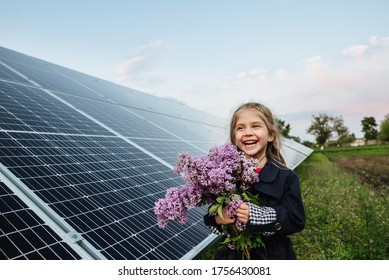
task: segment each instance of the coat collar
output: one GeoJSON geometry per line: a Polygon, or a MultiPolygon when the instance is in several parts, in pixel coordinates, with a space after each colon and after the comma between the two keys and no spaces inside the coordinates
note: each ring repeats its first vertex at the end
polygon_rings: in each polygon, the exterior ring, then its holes
{"type": "Polygon", "coordinates": [[[275,180],[276,177],[279,171],[279,167],[277,165],[274,161],[270,160],[271,161],[268,161],[262,169],[260,173],[259,172],[259,177],[260,181],[266,182],[269,183],[275,180]]]}

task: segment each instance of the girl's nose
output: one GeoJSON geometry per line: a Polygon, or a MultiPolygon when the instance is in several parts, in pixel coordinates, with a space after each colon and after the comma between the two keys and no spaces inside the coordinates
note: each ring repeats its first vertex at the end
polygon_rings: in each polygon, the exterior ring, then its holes
{"type": "Polygon", "coordinates": [[[252,135],[253,133],[252,134],[252,129],[251,128],[247,128],[246,130],[245,128],[245,132],[244,135],[252,135]]]}

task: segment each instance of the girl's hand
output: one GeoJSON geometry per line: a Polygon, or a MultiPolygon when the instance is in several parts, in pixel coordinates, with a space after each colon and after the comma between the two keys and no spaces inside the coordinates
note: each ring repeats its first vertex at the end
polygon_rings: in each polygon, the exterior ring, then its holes
{"type": "Polygon", "coordinates": [[[222,213],[223,211],[223,218],[222,218],[218,215],[215,216],[215,220],[218,225],[225,224],[230,224],[235,222],[236,220],[236,218],[234,217],[229,217],[226,211],[225,207],[224,206],[222,213]]]}
{"type": "Polygon", "coordinates": [[[248,222],[249,218],[249,206],[245,203],[241,203],[239,207],[238,207],[236,211],[237,213],[236,215],[239,220],[245,224],[248,222]]]}

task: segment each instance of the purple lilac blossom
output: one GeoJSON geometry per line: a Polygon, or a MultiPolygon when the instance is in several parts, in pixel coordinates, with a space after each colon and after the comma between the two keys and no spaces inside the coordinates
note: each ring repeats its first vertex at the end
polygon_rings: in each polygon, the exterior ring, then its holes
{"type": "MultiPolygon", "coordinates": [[[[181,175],[185,182],[185,186],[180,188],[170,188],[167,192],[165,198],[160,199],[156,202],[154,210],[160,227],[165,227],[169,220],[176,220],[181,223],[186,223],[189,209],[193,207],[198,207],[204,204],[210,204],[215,203],[215,199],[224,192],[234,192],[237,186],[237,181],[240,181],[241,189],[246,190],[253,183],[258,181],[258,175],[255,171],[256,160],[246,158],[244,154],[238,151],[236,147],[230,143],[212,148],[207,156],[197,157],[184,153],[180,153],[178,157],[174,172],[181,175]]],[[[236,214],[236,209],[242,201],[232,199],[231,212],[236,214]]]]}
{"type": "Polygon", "coordinates": [[[234,199],[236,200],[232,200],[226,207],[226,211],[228,215],[228,216],[233,217],[237,214],[236,213],[237,208],[244,202],[240,199],[234,199]]]}
{"type": "Polygon", "coordinates": [[[156,202],[154,210],[158,220],[158,225],[162,228],[166,226],[169,220],[176,219],[180,224],[184,224],[187,222],[188,210],[191,205],[190,200],[188,196],[188,187],[183,187],[181,188],[172,188],[168,189],[165,199],[160,199],[156,202]]]}
{"type": "Polygon", "coordinates": [[[245,226],[245,225],[242,221],[241,222],[238,218],[235,223],[235,226],[237,230],[242,231],[244,230],[245,226]]]}

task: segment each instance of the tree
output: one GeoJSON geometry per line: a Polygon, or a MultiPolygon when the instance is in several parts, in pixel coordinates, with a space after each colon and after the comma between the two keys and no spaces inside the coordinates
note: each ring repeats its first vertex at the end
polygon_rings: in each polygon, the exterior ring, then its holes
{"type": "Polygon", "coordinates": [[[389,114],[387,114],[382,122],[381,121],[379,135],[379,139],[383,141],[389,141],[389,114]]]}
{"type": "Polygon", "coordinates": [[[316,136],[316,140],[317,144],[321,146],[325,144],[333,135],[334,132],[336,137],[336,143],[339,145],[350,142],[353,136],[349,134],[348,128],[344,124],[343,116],[333,117],[326,114],[321,113],[320,112],[318,116],[313,115],[313,119],[310,127],[308,128],[307,132],[311,134],[316,136]]]}
{"type": "Polygon", "coordinates": [[[332,123],[333,133],[334,131],[337,135],[337,139],[338,145],[345,143],[344,140],[347,139],[348,134],[349,136],[348,128],[344,125],[344,121],[341,115],[338,117],[333,117],[332,119],[332,123]]]}
{"type": "Polygon", "coordinates": [[[307,133],[314,135],[316,140],[317,144],[321,146],[325,144],[328,141],[332,134],[333,129],[331,123],[333,119],[333,118],[324,113],[325,114],[321,113],[320,112],[318,116],[312,115],[313,119],[311,124],[309,128],[307,129],[307,133]]]}
{"type": "Polygon", "coordinates": [[[302,142],[302,144],[308,147],[313,148],[315,147],[315,143],[311,142],[307,140],[306,140],[302,142]]]}
{"type": "Polygon", "coordinates": [[[277,118],[276,121],[277,121],[278,129],[282,135],[283,136],[286,138],[290,138],[289,134],[291,129],[291,127],[289,123],[287,125],[285,121],[277,118]]]}
{"type": "Polygon", "coordinates": [[[345,144],[349,144],[355,141],[356,139],[355,134],[353,133],[351,134],[349,134],[345,135],[340,138],[339,137],[338,143],[341,145],[345,144]]]}
{"type": "Polygon", "coordinates": [[[299,137],[295,136],[293,136],[289,134],[291,130],[291,125],[283,120],[276,118],[278,129],[282,136],[286,138],[291,139],[299,143],[301,143],[301,139],[299,137]]]}
{"type": "Polygon", "coordinates": [[[301,138],[297,136],[290,136],[290,140],[291,139],[296,142],[301,143],[301,138]]]}
{"type": "Polygon", "coordinates": [[[366,141],[371,140],[377,139],[378,132],[376,128],[378,126],[374,117],[364,117],[361,122],[362,130],[360,131],[364,132],[364,137],[366,141]]]}

